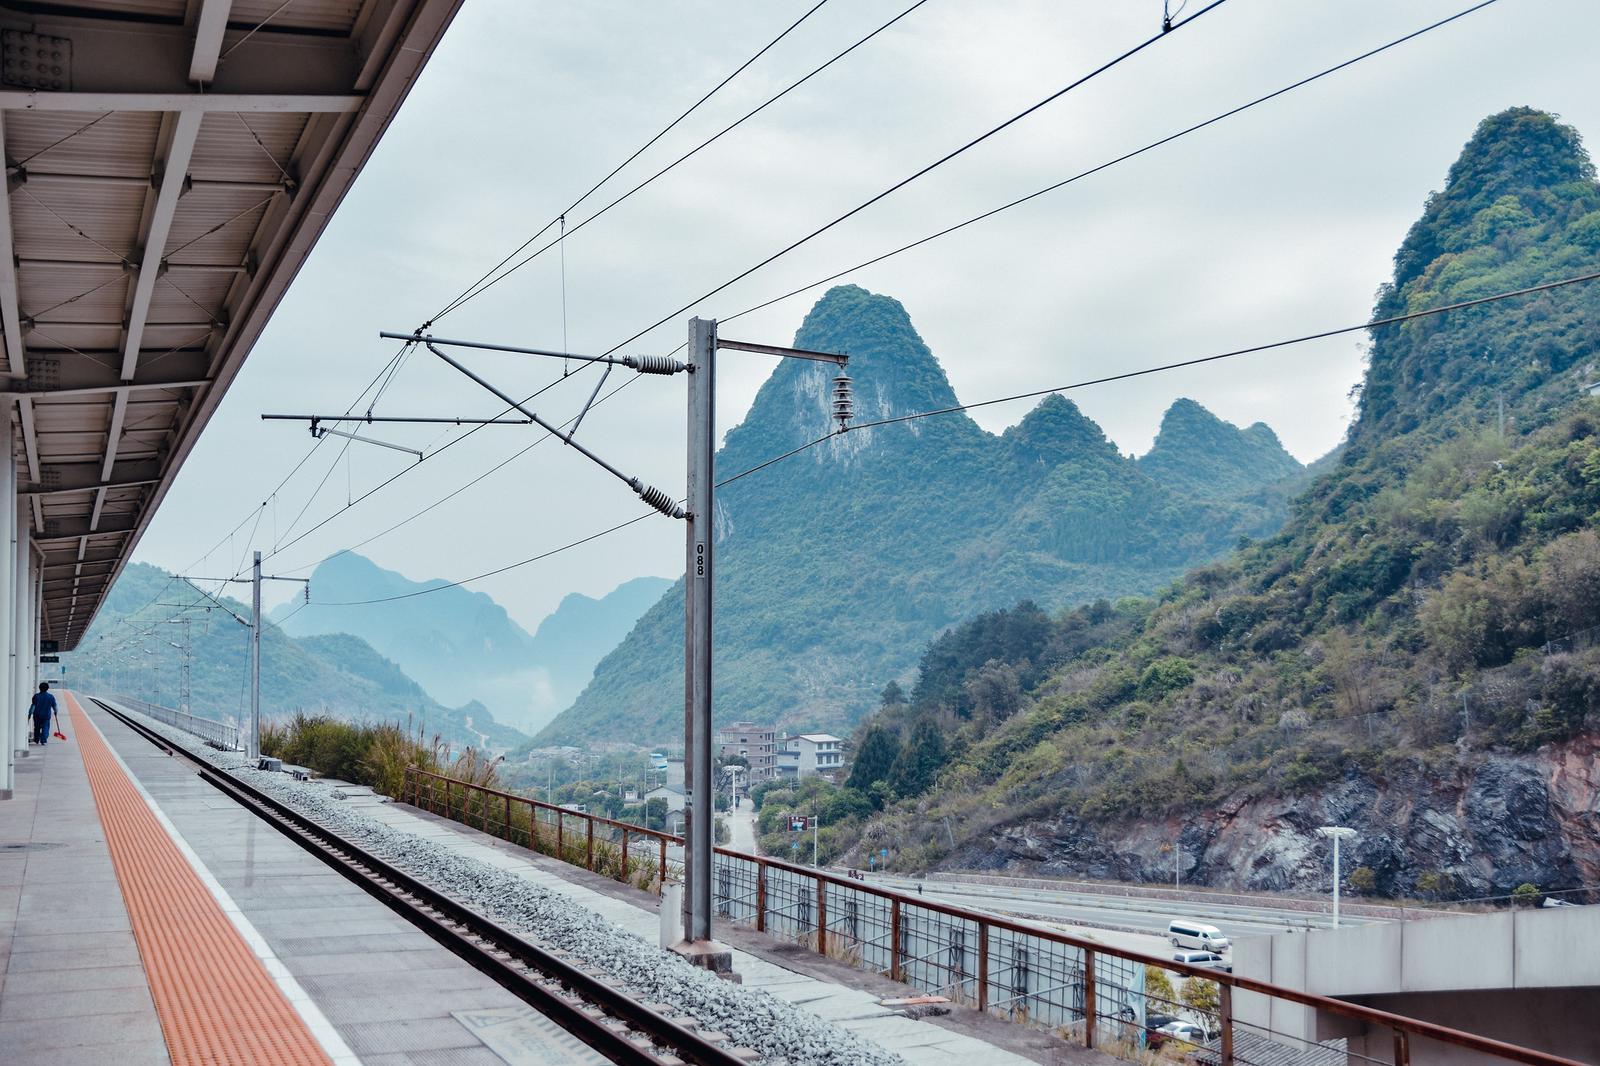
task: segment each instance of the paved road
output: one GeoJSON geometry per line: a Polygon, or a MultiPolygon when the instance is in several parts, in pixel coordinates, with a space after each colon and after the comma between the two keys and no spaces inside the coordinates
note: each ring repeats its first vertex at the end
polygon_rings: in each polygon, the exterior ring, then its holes
{"type": "Polygon", "coordinates": [[[755,825],[756,813],[752,804],[746,801],[736,810],[730,810],[723,815],[729,827],[730,837],[729,847],[734,850],[753,854],[757,854],[755,825]]]}
{"type": "MultiPolygon", "coordinates": [[[[1319,915],[1273,907],[1269,904],[1247,907],[1213,902],[1200,898],[1184,903],[1015,886],[951,882],[878,875],[869,878],[870,882],[914,893],[921,883],[925,897],[972,908],[1010,914],[1023,913],[1061,924],[1100,923],[1121,926],[1152,934],[1162,934],[1175,916],[1195,919],[1215,925],[1231,938],[1237,939],[1324,924],[1328,919],[1319,915]]],[[[1363,924],[1371,919],[1344,917],[1343,924],[1363,924]]]]}

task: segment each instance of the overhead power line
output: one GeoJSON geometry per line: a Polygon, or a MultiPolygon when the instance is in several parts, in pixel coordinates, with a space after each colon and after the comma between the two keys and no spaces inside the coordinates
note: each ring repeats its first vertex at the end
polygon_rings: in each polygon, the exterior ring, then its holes
{"type": "MultiPolygon", "coordinates": [[[[1010,210],[1244,112],[1406,43],[1494,4],[1499,0],[1485,0],[1475,5],[1226,111],[1038,190],[823,278],[720,319],[729,322],[919,247],[1010,210]]],[[[411,521],[499,470],[512,460],[508,459],[472,479],[456,491],[369,539],[335,554],[353,550],[411,521]]],[[[525,449],[511,458],[527,454],[525,449]]]]}
{"type": "Polygon", "coordinates": [[[430,322],[440,318],[476,295],[474,291],[541,236],[559,223],[564,224],[565,216],[578,207],[626,167],[680,124],[709,99],[796,29],[828,1],[820,0],[800,17],[714,86],[694,103],[614,167],[556,217],[548,222],[465,289],[436,314],[430,322]]]}
{"type": "Polygon", "coordinates": [[[730,322],[937,240],[1054,192],[1235,116],[1376,56],[1493,5],[1499,0],[1485,0],[1461,11],[1271,92],[1049,185],[945,228],[775,297],[720,318],[719,322],[730,322]]]}
{"type": "MultiPolygon", "coordinates": [[[[483,471],[444,496],[412,512],[404,518],[379,532],[310,564],[287,569],[286,573],[295,573],[312,569],[332,559],[359,549],[391,533],[450,501],[527,454],[536,447],[552,438],[554,434],[545,433],[532,442],[488,469],[483,471]]],[[[599,406],[638,380],[638,377],[628,377],[615,388],[597,399],[591,408],[599,406]]],[[[563,429],[576,420],[575,416],[561,425],[563,429]]]]}
{"type": "MultiPolygon", "coordinates": [[[[1600,280],[1600,271],[1441,306],[1190,359],[964,404],[958,404],[859,424],[817,438],[716,482],[718,489],[766,469],[846,433],[944,415],[1171,371],[1377,328],[1395,325],[1520,297],[1600,280]]],[[[500,567],[446,584],[388,597],[351,601],[324,602],[321,606],[360,606],[413,598],[487,578],[549,558],[635,524],[657,513],[650,510],[630,519],[555,548],[500,567]]]]}
{"type": "MultiPolygon", "coordinates": [[[[1202,8],[1190,17],[1163,29],[1162,31],[1129,49],[1020,112],[941,157],[830,222],[815,230],[770,256],[675,312],[659,320],[608,350],[601,355],[608,356],[672,318],[739,281],[824,232],[838,225],[928,173],[987,140],[1096,77],[1137,54],[1163,38],[1170,36],[1171,32],[1184,27],[1225,3],[1228,0],[1213,0],[1213,2],[1202,8]]],[[[884,24],[806,76],[808,78],[836,61],[924,4],[928,0],[918,0],[899,15],[884,24]]],[[[272,552],[268,554],[267,559],[291,546],[342,512],[342,510],[307,530],[293,540],[286,543],[275,544],[272,552]]],[[[416,467],[419,463],[407,468],[350,503],[345,510],[383,488],[416,467]]],[[[484,286],[466,298],[469,299],[485,290],[489,286],[484,286]]],[[[584,224],[566,230],[566,235],[570,235],[584,224]]],[[[482,427],[475,428],[456,440],[463,439],[482,427]]],[[[786,92],[807,80],[804,78],[789,87],[786,92]]],[[[509,274],[502,274],[488,284],[491,285],[509,274]]],[[[770,103],[783,95],[781,92],[766,103],[770,103]]],[[[518,264],[518,268],[533,257],[530,256],[518,264]]],[[[762,108],[759,107],[749,114],[753,115],[762,108]]],[[[514,409],[515,405],[506,408],[507,411],[514,409]]],[[[589,217],[591,219],[598,217],[598,213],[589,217]]],[[[635,186],[635,191],[644,185],[635,186]]],[[[644,184],[654,179],[652,176],[644,184]]],[[[454,306],[461,306],[458,301],[454,306]]],[[[434,320],[441,316],[436,315],[434,320]]]]}
{"type": "Polygon", "coordinates": [[[353,606],[385,603],[412,598],[442,591],[506,572],[553,556],[603,537],[651,517],[660,517],[660,512],[652,509],[625,521],[558,547],[507,565],[450,583],[392,596],[354,601],[319,601],[317,606],[353,606]]]}
{"type": "MultiPolygon", "coordinates": [[[[965,404],[959,404],[851,425],[841,432],[845,433],[917,420],[924,418],[964,412],[1010,402],[1034,398],[1196,366],[1328,338],[1399,324],[1514,298],[1600,280],[1600,271],[1460,302],[1214,354],[965,404]]],[[[803,452],[837,436],[838,432],[817,438],[719,482],[718,488],[803,452]]]]}
{"type": "Polygon", "coordinates": [[[1188,18],[1176,23],[1111,59],[1000,123],[945,154],[830,221],[813,230],[623,340],[610,351],[615,351],[640,338],[851,218],[1056,101],[1067,94],[1185,27],[1224,4],[1228,0],[1214,0],[1188,18]]]}
{"type": "MultiPolygon", "coordinates": [[[[571,236],[598,219],[674,169],[875,38],[926,4],[928,0],[917,1],[734,121],[571,227],[563,229],[559,236],[521,259],[490,281],[487,275],[435,315],[426,325],[430,325],[481,294],[530,263],[551,248],[563,244],[571,236]]],[[[559,219],[546,224],[542,229],[496,267],[497,271],[556,224],[559,219]]]]}

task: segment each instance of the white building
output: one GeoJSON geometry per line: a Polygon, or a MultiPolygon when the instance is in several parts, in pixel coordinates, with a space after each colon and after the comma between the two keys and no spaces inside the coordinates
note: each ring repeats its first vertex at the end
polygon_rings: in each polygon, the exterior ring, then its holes
{"type": "Polygon", "coordinates": [[[662,799],[666,802],[668,811],[683,811],[686,804],[684,786],[675,784],[668,784],[655,787],[648,791],[645,795],[646,802],[657,799],[662,799]]]}
{"type": "Polygon", "coordinates": [[[818,774],[831,778],[842,766],[843,739],[827,733],[811,733],[783,738],[776,754],[774,764],[775,776],[801,779],[818,774]]]}

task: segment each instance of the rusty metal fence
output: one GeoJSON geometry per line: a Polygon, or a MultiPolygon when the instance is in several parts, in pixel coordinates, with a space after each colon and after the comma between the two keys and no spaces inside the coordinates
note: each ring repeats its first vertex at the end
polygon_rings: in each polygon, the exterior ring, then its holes
{"type": "MultiPolygon", "coordinates": [[[[1482,1061],[1549,1066],[1583,1066],[1572,1060],[1391,1013],[1120,948],[1045,927],[881,888],[863,879],[717,847],[712,900],[720,919],[789,941],[978,1010],[1051,1029],[1072,1042],[1132,1056],[1165,1044],[1204,1066],[1330,1066],[1364,1062],[1409,1066],[1413,1046],[1441,1045],[1476,1052],[1482,1061]],[[1326,1041],[1272,1027],[1285,1008],[1300,1008],[1342,1034],[1326,1041]],[[1157,1032],[1157,1017],[1172,1017],[1195,1027],[1185,1037],[1157,1032]]],[[[681,876],[681,837],[458,781],[411,766],[401,800],[516,844],[659,894],[662,880],[681,876]]]]}

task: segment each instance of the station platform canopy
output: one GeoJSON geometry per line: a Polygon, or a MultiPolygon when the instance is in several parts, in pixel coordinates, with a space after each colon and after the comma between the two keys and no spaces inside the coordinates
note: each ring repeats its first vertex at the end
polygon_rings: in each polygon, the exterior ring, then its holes
{"type": "Polygon", "coordinates": [[[7,196],[0,200],[0,388],[11,394],[19,492],[34,545],[43,552],[42,637],[70,650],[81,638],[268,319],[446,29],[462,0],[52,0],[38,3],[0,3],[0,137],[6,161],[7,196]]]}

